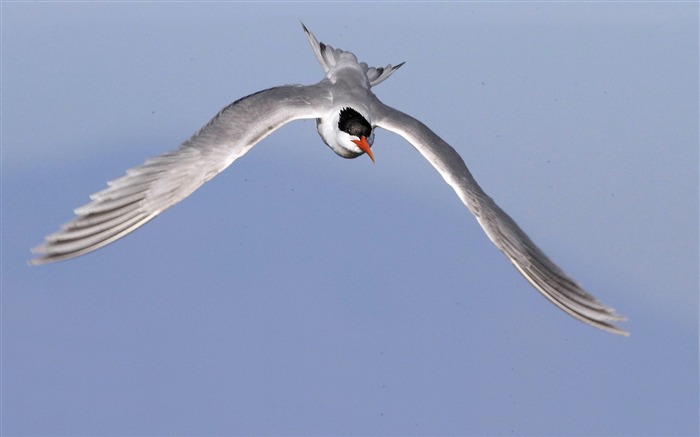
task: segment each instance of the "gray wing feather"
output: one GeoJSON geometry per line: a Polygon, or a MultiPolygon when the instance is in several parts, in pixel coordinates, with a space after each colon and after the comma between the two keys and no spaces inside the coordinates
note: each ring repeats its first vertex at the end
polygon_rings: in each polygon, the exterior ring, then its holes
{"type": "Polygon", "coordinates": [[[313,108],[322,107],[323,91],[316,86],[289,85],[265,90],[240,99],[224,108],[210,121],[177,149],[147,160],[141,165],[127,171],[125,176],[108,183],[108,188],[91,196],[91,202],[75,210],[76,218],[62,226],[59,231],[46,237],[45,243],[31,250],[40,256],[31,260],[30,264],[42,264],[71,258],[90,252],[118,239],[145,224],[164,210],[182,200],[247,152],[259,141],[284,124],[295,119],[319,117],[319,112],[313,108]]]}
{"type": "Polygon", "coordinates": [[[627,320],[600,302],[569,277],[547,257],[505,212],[481,189],[456,151],[421,122],[399,111],[377,102],[374,107],[377,126],[399,134],[409,142],[434,166],[474,215],[490,239],[506,256],[517,269],[539,292],[556,305],[577,319],[601,329],[615,334],[628,335],[627,332],[615,326],[612,322],[627,320]]]}

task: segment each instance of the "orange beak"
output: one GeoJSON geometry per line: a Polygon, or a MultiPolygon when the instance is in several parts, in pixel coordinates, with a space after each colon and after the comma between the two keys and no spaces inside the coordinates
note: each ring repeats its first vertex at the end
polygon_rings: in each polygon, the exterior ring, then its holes
{"type": "Polygon", "coordinates": [[[364,152],[368,155],[372,162],[375,162],[369,143],[367,141],[366,137],[362,136],[359,140],[350,140],[354,143],[364,152]]]}

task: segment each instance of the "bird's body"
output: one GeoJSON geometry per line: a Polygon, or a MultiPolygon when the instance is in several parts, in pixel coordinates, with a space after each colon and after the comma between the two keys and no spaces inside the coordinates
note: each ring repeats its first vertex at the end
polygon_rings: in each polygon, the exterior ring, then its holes
{"type": "Polygon", "coordinates": [[[207,124],[175,150],[148,160],[143,164],[128,171],[125,176],[109,183],[109,187],[91,196],[92,202],[75,210],[77,217],[54,234],[48,236],[45,243],[32,250],[42,255],[29,262],[40,264],[71,258],[93,251],[133,231],[187,196],[250,150],[254,145],[281,126],[296,119],[316,119],[318,135],[334,152],[345,158],[353,158],[365,154],[374,159],[371,149],[375,128],[380,127],[400,135],[415,147],[436,169],[474,215],[491,240],[535,288],[556,305],[576,318],[601,329],[618,334],[627,334],[612,324],[625,319],[602,304],[566,275],[537,247],[517,225],[479,186],[456,151],[421,122],[382,103],[372,92],[371,87],[385,80],[402,65],[375,68],[359,62],[354,54],[318,42],[308,30],[304,27],[315,54],[327,75],[315,85],[285,85],[261,91],[240,99],[224,108],[207,124]]]}

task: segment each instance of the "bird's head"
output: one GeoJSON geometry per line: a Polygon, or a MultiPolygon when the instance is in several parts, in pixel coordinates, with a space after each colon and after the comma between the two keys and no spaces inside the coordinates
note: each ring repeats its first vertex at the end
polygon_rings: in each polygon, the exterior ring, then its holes
{"type": "Polygon", "coordinates": [[[373,144],[374,134],[372,126],[365,116],[353,108],[346,106],[334,112],[329,122],[322,119],[317,120],[317,128],[320,135],[327,145],[340,156],[347,158],[354,158],[365,153],[374,161],[374,157],[370,148],[373,144]]]}

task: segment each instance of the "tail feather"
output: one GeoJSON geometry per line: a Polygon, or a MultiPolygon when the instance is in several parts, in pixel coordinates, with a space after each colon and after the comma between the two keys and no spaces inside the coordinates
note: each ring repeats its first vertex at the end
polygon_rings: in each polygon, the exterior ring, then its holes
{"type": "MultiPolygon", "coordinates": [[[[317,59],[326,73],[339,61],[343,53],[351,53],[343,50],[334,48],[317,40],[311,31],[302,23],[303,29],[311,45],[317,59]]],[[[376,85],[387,79],[390,75],[404,64],[403,62],[395,66],[389,64],[385,67],[370,67],[365,62],[360,63],[366,74],[371,86],[376,85]]]]}

